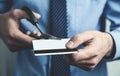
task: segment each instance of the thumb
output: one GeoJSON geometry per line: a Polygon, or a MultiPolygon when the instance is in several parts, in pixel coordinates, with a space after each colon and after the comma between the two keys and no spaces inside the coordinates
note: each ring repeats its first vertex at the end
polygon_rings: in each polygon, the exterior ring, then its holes
{"type": "MultiPolygon", "coordinates": [[[[12,10],[9,14],[13,19],[18,20],[24,18],[25,18],[29,19],[29,15],[26,15],[28,14],[24,11],[20,9],[14,9],[16,10],[12,10]]],[[[37,13],[33,12],[33,13],[38,20],[40,17],[41,16],[37,13]]]]}
{"type": "Polygon", "coordinates": [[[85,32],[74,36],[70,39],[66,45],[66,46],[68,49],[72,49],[76,48],[80,45],[92,39],[93,39],[93,35],[88,32],[85,32]]]}

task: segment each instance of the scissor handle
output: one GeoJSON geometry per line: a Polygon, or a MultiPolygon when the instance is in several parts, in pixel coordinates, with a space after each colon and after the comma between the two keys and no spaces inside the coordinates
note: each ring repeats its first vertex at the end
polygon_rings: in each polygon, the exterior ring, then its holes
{"type": "Polygon", "coordinates": [[[38,21],[34,15],[33,12],[27,7],[25,6],[21,9],[25,11],[30,18],[31,19],[27,19],[34,25],[36,25],[36,24],[38,21]]]}

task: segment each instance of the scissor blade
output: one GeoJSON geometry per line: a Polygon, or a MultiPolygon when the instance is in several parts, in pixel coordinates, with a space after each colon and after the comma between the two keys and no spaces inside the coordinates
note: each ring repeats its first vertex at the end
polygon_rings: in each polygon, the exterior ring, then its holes
{"type": "Polygon", "coordinates": [[[61,40],[61,38],[56,37],[49,34],[41,34],[41,36],[33,35],[35,34],[30,34],[30,36],[35,38],[38,39],[52,39],[57,40],[61,40]]]}

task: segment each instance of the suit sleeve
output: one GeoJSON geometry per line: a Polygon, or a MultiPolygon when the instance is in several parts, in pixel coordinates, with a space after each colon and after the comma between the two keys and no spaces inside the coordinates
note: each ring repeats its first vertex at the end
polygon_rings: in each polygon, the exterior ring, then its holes
{"type": "Polygon", "coordinates": [[[114,42],[115,49],[114,47],[115,50],[112,51],[115,51],[114,59],[120,58],[120,0],[108,0],[105,7],[104,12],[105,17],[109,20],[110,20],[111,23],[110,28],[110,32],[109,32],[113,38],[114,42]]]}

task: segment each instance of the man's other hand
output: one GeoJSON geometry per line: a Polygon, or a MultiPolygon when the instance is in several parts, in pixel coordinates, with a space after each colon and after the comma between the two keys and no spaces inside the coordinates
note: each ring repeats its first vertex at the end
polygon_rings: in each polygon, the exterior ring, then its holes
{"type": "Polygon", "coordinates": [[[81,68],[85,70],[89,71],[95,68],[98,63],[105,57],[109,57],[111,54],[113,50],[113,41],[111,36],[107,33],[96,31],[89,31],[76,35],[72,38],[71,39],[66,45],[67,48],[70,49],[77,48],[78,46],[83,44],[84,48],[79,49],[78,52],[72,55],[71,55],[67,58],[67,62],[71,64],[81,68]]]}

